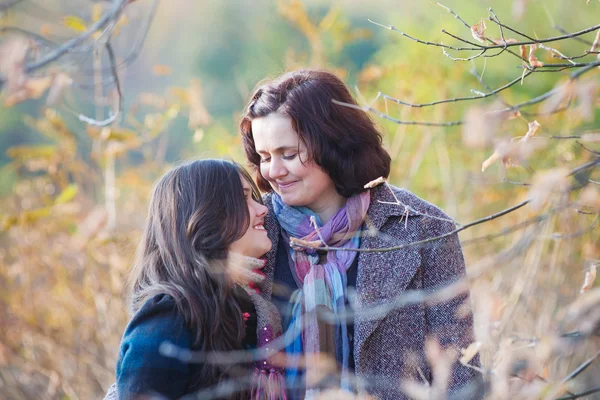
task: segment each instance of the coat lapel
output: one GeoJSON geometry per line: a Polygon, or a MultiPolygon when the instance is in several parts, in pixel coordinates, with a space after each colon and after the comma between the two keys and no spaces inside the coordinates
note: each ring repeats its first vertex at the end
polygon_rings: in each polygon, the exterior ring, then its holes
{"type": "MultiPolygon", "coordinates": [[[[365,342],[377,328],[383,319],[368,319],[369,311],[378,306],[387,303],[395,298],[406,289],[421,264],[420,248],[416,246],[397,251],[366,253],[359,253],[357,284],[357,307],[358,314],[355,320],[355,361],[358,372],[366,364],[362,362],[362,350],[365,342]]],[[[397,189],[387,185],[381,185],[371,189],[371,202],[363,230],[363,234],[360,247],[372,249],[387,247],[410,243],[419,240],[418,218],[419,212],[413,208],[412,196],[409,192],[397,189]],[[394,218],[394,223],[386,224],[390,218],[394,218]]]]}
{"type": "Polygon", "coordinates": [[[278,244],[280,236],[280,226],[274,213],[272,203],[272,193],[268,193],[263,196],[263,201],[268,210],[264,223],[268,236],[272,243],[271,250],[266,255],[266,264],[263,273],[265,274],[265,278],[259,286],[260,292],[263,298],[270,300],[272,293],[274,278],[274,273],[278,244]]]}

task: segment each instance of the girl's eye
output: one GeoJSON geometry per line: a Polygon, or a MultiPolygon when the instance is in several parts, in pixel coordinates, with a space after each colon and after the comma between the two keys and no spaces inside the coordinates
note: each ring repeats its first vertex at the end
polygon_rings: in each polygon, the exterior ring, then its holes
{"type": "Polygon", "coordinates": [[[283,159],[287,160],[291,160],[295,158],[297,155],[297,153],[293,153],[295,154],[287,155],[283,155],[283,159]]]}
{"type": "Polygon", "coordinates": [[[266,163],[270,161],[270,158],[268,158],[262,159],[261,157],[260,162],[261,163],[266,163]]]}

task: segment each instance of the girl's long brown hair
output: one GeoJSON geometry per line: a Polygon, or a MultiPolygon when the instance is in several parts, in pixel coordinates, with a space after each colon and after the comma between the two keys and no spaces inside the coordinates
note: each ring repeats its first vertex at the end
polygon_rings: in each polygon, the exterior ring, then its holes
{"type": "MultiPolygon", "coordinates": [[[[193,335],[193,348],[208,352],[222,352],[240,349],[244,333],[244,323],[239,304],[232,291],[232,285],[225,273],[225,261],[229,245],[244,235],[251,222],[240,176],[249,181],[256,197],[258,190],[245,170],[237,164],[223,160],[191,160],[168,171],[155,185],[149,205],[148,215],[130,278],[129,284],[132,312],[136,311],[150,298],[158,294],[166,294],[172,297],[193,335]]],[[[201,363],[199,376],[206,380],[216,382],[227,374],[228,366],[216,368],[208,363],[201,363]]]]}

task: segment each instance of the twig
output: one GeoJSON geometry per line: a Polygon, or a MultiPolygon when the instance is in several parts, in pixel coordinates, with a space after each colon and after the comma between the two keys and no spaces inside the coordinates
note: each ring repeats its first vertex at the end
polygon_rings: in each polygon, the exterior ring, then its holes
{"type": "Polygon", "coordinates": [[[560,397],[555,399],[556,400],[569,400],[576,399],[595,393],[600,392],[600,386],[596,386],[598,387],[591,388],[579,393],[574,394],[560,397]]]}
{"type": "MultiPolygon", "coordinates": [[[[600,221],[600,213],[596,213],[596,216],[590,226],[578,232],[568,234],[564,234],[554,233],[550,235],[549,239],[556,240],[563,240],[572,239],[580,237],[589,232],[595,229],[600,221]]],[[[541,238],[544,239],[544,237],[541,238]]]]}
{"type": "Polygon", "coordinates": [[[600,52],[596,51],[594,51],[586,50],[583,54],[576,56],[566,57],[568,56],[557,56],[553,55],[554,58],[564,59],[571,60],[577,59],[585,57],[589,55],[596,55],[600,54],[600,52]]]}
{"type": "Polygon", "coordinates": [[[116,60],[112,46],[108,40],[105,45],[109,58],[110,62],[111,72],[114,78],[115,86],[117,91],[118,97],[118,108],[115,113],[109,112],[109,118],[104,120],[100,121],[87,117],[84,115],[79,115],[79,120],[87,123],[91,125],[96,126],[102,127],[107,126],[111,124],[115,121],[117,117],[123,110],[123,97],[121,89],[120,82],[116,65],[116,60]]]}
{"type": "Polygon", "coordinates": [[[590,153],[595,155],[600,156],[600,151],[593,150],[589,148],[582,143],[578,141],[576,143],[586,151],[590,153]]]}
{"type": "Polygon", "coordinates": [[[420,39],[411,36],[397,29],[392,25],[387,26],[373,21],[369,18],[369,22],[389,30],[395,31],[408,38],[414,41],[422,44],[447,48],[457,50],[475,50],[480,51],[483,49],[500,49],[510,47],[515,47],[523,45],[528,45],[553,42],[577,37],[600,29],[600,25],[596,25],[587,28],[580,31],[564,35],[539,39],[532,39],[525,41],[511,43],[497,44],[487,46],[474,43],[458,36],[454,35],[443,29],[442,32],[449,35],[462,42],[475,46],[474,48],[460,48],[444,45],[440,43],[424,41],[420,39]]]}
{"type": "Polygon", "coordinates": [[[585,169],[593,167],[599,164],[600,164],[600,157],[590,162],[580,166],[572,170],[567,176],[572,176],[581,171],[585,169]]]}
{"type": "MultiPolygon", "coordinates": [[[[557,54],[559,58],[567,60],[570,63],[575,66],[577,63],[573,61],[572,60],[571,58],[567,57],[559,51],[551,47],[547,46],[543,44],[539,44],[538,47],[541,49],[546,50],[551,52],[554,58],[557,54]]],[[[554,66],[554,64],[550,64],[550,66],[554,66]]]]}
{"type": "MultiPolygon", "coordinates": [[[[587,45],[590,46],[592,45],[592,42],[589,41],[582,38],[576,37],[575,36],[574,40],[578,41],[587,45]]],[[[570,33],[561,27],[556,25],[553,25],[553,27],[563,34],[569,35],[570,33]]]]}
{"type": "Polygon", "coordinates": [[[437,123],[433,122],[409,121],[403,121],[396,119],[369,106],[362,107],[358,105],[349,103],[341,102],[332,98],[332,102],[339,105],[368,112],[372,112],[380,117],[402,125],[409,125],[432,126],[445,127],[461,125],[464,122],[460,121],[454,121],[437,123]]]}
{"type": "Polygon", "coordinates": [[[365,252],[383,252],[399,250],[436,241],[451,236],[471,227],[482,223],[487,222],[513,212],[529,203],[532,199],[526,199],[520,203],[497,213],[490,215],[467,224],[441,235],[422,240],[396,246],[388,247],[384,248],[370,249],[351,248],[333,247],[314,248],[314,250],[344,251],[365,252]]]}
{"type": "Polygon", "coordinates": [[[564,385],[567,382],[571,380],[577,376],[591,365],[600,355],[600,351],[599,350],[596,354],[581,364],[573,371],[566,377],[562,380],[560,386],[564,385]]]}
{"type": "MultiPolygon", "coordinates": [[[[381,93],[381,97],[399,104],[402,105],[418,108],[432,106],[439,104],[454,102],[473,100],[485,98],[495,95],[500,92],[512,86],[521,81],[522,77],[520,74],[519,77],[510,82],[503,86],[489,92],[474,96],[462,97],[435,101],[428,103],[424,103],[416,104],[408,103],[403,101],[381,93]]],[[[534,71],[527,71],[524,77],[528,76],[534,71]]],[[[475,75],[477,78],[478,76],[476,73],[475,75]]]]}
{"type": "Polygon", "coordinates": [[[473,56],[472,56],[465,58],[457,58],[452,56],[443,48],[442,47],[442,51],[444,55],[454,61],[469,61],[479,57],[483,55],[487,50],[485,49],[481,50],[481,52],[473,56]]]}
{"type": "Polygon", "coordinates": [[[438,2],[437,5],[445,9],[463,24],[467,29],[471,29],[470,25],[463,20],[459,15],[449,8],[445,6],[438,2]]]}
{"type": "MultiPolygon", "coordinates": [[[[129,64],[136,60],[140,53],[149,31],[158,7],[158,0],[154,0],[148,16],[142,29],[141,28],[142,34],[138,38],[132,48],[133,49],[126,57],[122,58],[122,61],[116,65],[119,68],[129,64]]],[[[101,81],[101,85],[104,87],[114,83],[111,74],[111,78],[101,81]]],[[[91,88],[95,86],[95,84],[88,84],[82,83],[77,85],[78,87],[85,88],[91,88]]],[[[91,76],[95,71],[86,71],[91,73],[90,74],[84,73],[80,74],[83,76],[91,76]]]]}
{"type": "Polygon", "coordinates": [[[495,19],[492,17],[489,18],[489,20],[497,24],[500,28],[500,29],[504,28],[523,37],[530,40],[531,41],[536,41],[536,39],[529,36],[508,26],[501,23],[496,15],[494,14],[495,19]]]}
{"type": "Polygon", "coordinates": [[[444,47],[449,49],[458,50],[475,50],[480,51],[482,46],[479,46],[475,48],[456,47],[445,45],[439,43],[424,41],[413,37],[399,30],[393,25],[384,25],[376,22],[368,18],[368,21],[376,25],[392,31],[394,31],[414,41],[422,44],[440,47],[444,47]]]}
{"type": "MultiPolygon", "coordinates": [[[[566,83],[558,87],[551,90],[535,98],[529,100],[522,103],[517,104],[502,110],[497,110],[493,112],[501,112],[514,111],[520,108],[531,105],[539,103],[550,97],[556,93],[565,86],[566,83]]],[[[570,76],[569,80],[573,80],[579,78],[583,74],[587,72],[600,65],[600,61],[596,61],[589,64],[583,68],[577,71],[570,76]]]]}

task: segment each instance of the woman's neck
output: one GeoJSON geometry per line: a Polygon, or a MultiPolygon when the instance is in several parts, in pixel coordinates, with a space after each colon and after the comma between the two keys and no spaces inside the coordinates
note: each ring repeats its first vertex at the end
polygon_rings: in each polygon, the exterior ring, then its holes
{"type": "Polygon", "coordinates": [[[335,192],[327,196],[322,196],[316,204],[306,205],[311,211],[317,214],[322,224],[326,224],[341,208],[345,206],[348,199],[335,192]]]}

